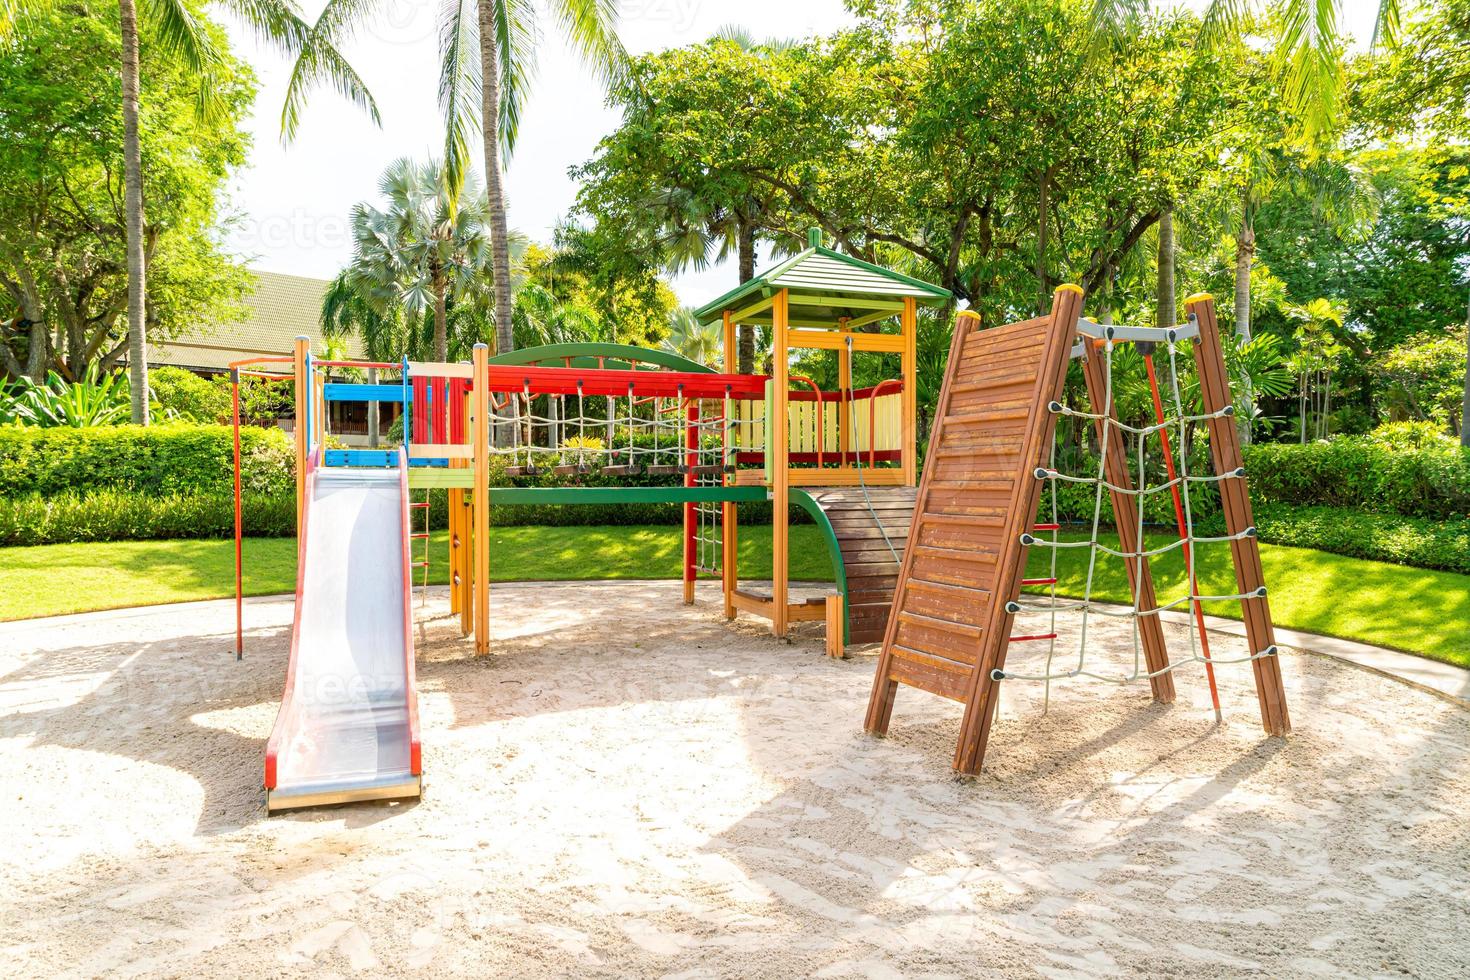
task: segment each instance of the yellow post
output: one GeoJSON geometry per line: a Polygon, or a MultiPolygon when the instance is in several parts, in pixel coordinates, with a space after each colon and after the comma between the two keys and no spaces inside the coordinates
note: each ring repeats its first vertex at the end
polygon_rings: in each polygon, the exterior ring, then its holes
{"type": "Polygon", "coordinates": [[[902,374],[903,386],[901,402],[902,420],[902,473],[905,486],[917,486],[917,389],[916,372],[917,323],[917,305],[914,297],[905,297],[902,318],[902,333],[904,340],[902,359],[902,374]]]}
{"type": "Polygon", "coordinates": [[[473,527],[472,531],[474,564],[472,579],[476,654],[489,654],[489,500],[488,495],[490,422],[488,380],[488,347],[482,343],[473,347],[473,412],[471,436],[474,442],[473,527]]]}
{"type": "MultiPolygon", "coordinates": [[[[733,602],[733,594],[738,584],[738,509],[734,502],[724,502],[722,506],[722,585],[725,618],[732,621],[737,614],[733,602]]],[[[731,311],[726,310],[723,315],[724,365],[726,373],[738,373],[738,328],[734,321],[731,311]]],[[[724,439],[735,441],[737,450],[740,427],[730,425],[731,419],[726,419],[724,439]]],[[[734,476],[727,473],[724,477],[724,484],[729,485],[734,482],[734,476]]],[[[737,413],[739,403],[731,401],[731,411],[737,413]]]]}
{"type": "Polygon", "coordinates": [[[326,412],[324,395],[325,373],[314,373],[313,381],[312,400],[313,408],[312,413],[313,445],[324,445],[326,433],[326,412]]]}
{"type": "Polygon", "coordinates": [[[773,633],[780,638],[786,636],[788,625],[788,495],[790,461],[788,452],[789,432],[789,353],[788,349],[789,291],[784,289],[776,295],[773,307],[773,417],[766,421],[772,427],[773,461],[772,485],[773,569],[772,595],[773,605],[773,633]]]}
{"type": "MultiPolygon", "coordinates": [[[[852,375],[852,350],[845,345],[838,348],[838,385],[841,396],[837,420],[839,448],[843,467],[851,465],[848,455],[852,450],[852,413],[851,392],[853,384],[852,375]]],[[[839,321],[839,328],[845,332],[848,328],[849,317],[842,317],[839,321]]]]}
{"type": "Polygon", "coordinates": [[[831,658],[841,659],[845,656],[844,641],[844,598],[840,592],[826,596],[825,605],[826,654],[831,658]]]}
{"type": "Polygon", "coordinates": [[[309,425],[308,418],[311,401],[310,380],[307,375],[307,362],[310,341],[308,337],[302,335],[295,338],[293,356],[295,412],[295,421],[293,427],[297,463],[296,470],[296,493],[297,535],[301,534],[305,503],[306,464],[309,444],[309,425]]]}

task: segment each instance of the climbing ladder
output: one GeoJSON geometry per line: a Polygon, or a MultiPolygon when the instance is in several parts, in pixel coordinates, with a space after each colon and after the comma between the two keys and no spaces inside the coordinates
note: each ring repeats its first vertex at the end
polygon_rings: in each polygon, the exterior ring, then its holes
{"type": "Polygon", "coordinates": [[[992,718],[993,670],[1001,665],[1014,618],[1006,605],[1019,595],[1026,555],[1021,536],[1033,530],[1041,483],[1032,474],[1041,464],[1054,432],[1055,416],[1044,407],[1060,397],[1081,306],[1081,291],[1067,286],[1057,290],[1049,316],[983,331],[975,315],[963,313],[957,322],[927,459],[865,722],[870,733],[886,734],[899,683],[960,701],[966,708],[953,766],[962,773],[978,771],[992,718]]]}
{"type": "Polygon", "coordinates": [[[984,758],[1000,682],[1086,677],[1121,684],[1148,679],[1155,701],[1169,703],[1175,696],[1172,674],[1182,664],[1203,663],[1214,696],[1214,664],[1251,662],[1265,731],[1284,736],[1290,727],[1220,341],[1211,298],[1202,294],[1186,301],[1190,324],[1184,328],[1115,327],[1079,320],[1081,289],[1065,285],[1056,291],[1050,316],[982,332],[978,318],[962,315],[956,329],[934,431],[868,709],[867,730],[885,734],[899,683],[958,700],[965,708],[953,764],[959,773],[978,773],[984,758]],[[1116,343],[1140,344],[1147,358],[1159,343],[1168,351],[1174,417],[1166,420],[1159,400],[1156,424],[1136,428],[1119,422],[1113,401],[1113,353],[1116,343]],[[1227,661],[1212,657],[1205,641],[1187,657],[1170,663],[1159,614],[1164,610],[1226,600],[1240,600],[1247,636],[1247,655],[1227,661]],[[1190,569],[1199,544],[1229,543],[1239,591],[1230,595],[1203,595],[1191,569],[1186,593],[1166,602],[1157,597],[1148,559],[1180,548],[1190,569]],[[1035,523],[1041,487],[1060,482],[1090,486],[1095,500],[1090,536],[1086,541],[1044,540],[1036,532],[1056,532],[1055,506],[1050,523],[1035,523]],[[1151,486],[1146,483],[1145,447],[1150,435],[1168,448],[1168,427],[1177,425],[1182,445],[1188,426],[1203,423],[1209,430],[1213,473],[1191,473],[1168,462],[1169,482],[1151,486]],[[1134,634],[1134,666],[1120,676],[1086,665],[1088,615],[1111,615],[1130,619],[1134,634]],[[1056,418],[1063,414],[1092,420],[1102,452],[1096,476],[1059,472],[1051,456],[1056,418]],[[1057,599],[1055,564],[1047,578],[1024,578],[1029,548],[1087,548],[1088,574],[1081,599],[1057,599]],[[1144,540],[1140,498],[1168,489],[1178,493],[1179,539],[1153,548],[1144,540]],[[1093,599],[1093,572],[1100,554],[1124,560],[1134,601],[1129,609],[1108,611],[1093,599]],[[1224,536],[1199,536],[1192,527],[1190,485],[1218,486],[1227,529],[1224,536]],[[1075,610],[1082,617],[1076,662],[1069,667],[1054,667],[1055,613],[1075,610]],[[1178,345],[1191,340],[1204,413],[1186,412],[1176,360],[1178,345]],[[1071,356],[1081,357],[1092,410],[1081,412],[1060,402],[1067,364],[1071,356]],[[1027,641],[1052,642],[1041,673],[1005,669],[1008,646],[1027,641]],[[1111,501],[1119,547],[1101,545],[1098,534],[1105,489],[1111,501]],[[1048,615],[1052,624],[1043,632],[1014,630],[1016,616],[1048,615]],[[1137,444],[1138,486],[1130,477],[1128,439],[1137,444]],[[1048,598],[1021,597],[1022,586],[1050,588],[1048,598]]]}

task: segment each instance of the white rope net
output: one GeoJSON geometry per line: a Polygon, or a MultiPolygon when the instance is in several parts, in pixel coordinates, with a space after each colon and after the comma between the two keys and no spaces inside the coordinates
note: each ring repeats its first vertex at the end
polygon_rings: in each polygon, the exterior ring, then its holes
{"type": "MultiPolygon", "coordinates": [[[[1277,654],[1274,646],[1239,657],[1222,659],[1203,651],[1197,634],[1191,629],[1189,657],[1171,660],[1164,668],[1150,672],[1145,662],[1139,619],[1186,605],[1197,614],[1200,604],[1265,596],[1264,586],[1256,592],[1215,595],[1200,592],[1198,545],[1232,542],[1257,535],[1254,526],[1224,537],[1196,535],[1191,487],[1245,477],[1244,469],[1218,474],[1190,474],[1188,467],[1189,430],[1193,425],[1234,414],[1229,406],[1213,414],[1196,415],[1185,412],[1176,340],[1172,331],[1160,330],[1160,341],[1168,353],[1170,413],[1155,424],[1136,427],[1119,422],[1112,411],[1085,413],[1054,402],[1048,407],[1054,414],[1081,419],[1100,426],[1097,469],[1089,475],[1058,472],[1056,439],[1052,444],[1047,465],[1035,471],[1035,478],[1046,481],[1051,515],[1044,534],[1023,534],[1022,544],[1049,549],[1049,572],[1046,578],[1022,580],[1025,585],[1048,585],[1047,594],[1027,593],[1008,605],[1018,624],[1010,641],[1048,641],[1048,646],[1040,672],[996,670],[991,679],[1041,682],[1046,685],[1044,705],[1049,703],[1051,681],[1083,677],[1114,684],[1132,684],[1197,663],[1207,666],[1248,662],[1277,654]],[[1136,590],[1130,607],[1122,609],[1094,598],[1099,555],[1143,563],[1177,549],[1185,549],[1186,592],[1149,608],[1141,608],[1136,590]],[[1120,672],[1099,668],[1089,659],[1088,632],[1091,616],[1127,618],[1132,624],[1132,666],[1120,672]],[[1144,505],[1147,496],[1177,488],[1183,527],[1177,539],[1152,549],[1145,546],[1144,505]],[[1135,551],[1111,547],[1099,541],[1105,492],[1134,497],[1136,504],[1135,551]],[[1060,490],[1062,484],[1082,484],[1094,487],[1092,517],[1084,540],[1061,540],[1060,490]],[[1059,554],[1065,549],[1087,549],[1087,560],[1081,599],[1058,595],[1059,554]],[[1178,433],[1171,446],[1174,477],[1160,483],[1148,485],[1147,454],[1150,436],[1178,433]],[[1138,472],[1132,486],[1118,486],[1106,478],[1106,450],[1116,436],[1131,444],[1129,455],[1138,472]],[[1058,649],[1058,614],[1069,613],[1080,617],[1075,648],[1068,656],[1058,649]],[[1043,632],[1029,632],[1043,617],[1047,623],[1043,632]]],[[[1106,381],[1103,406],[1113,406],[1113,340],[1103,342],[1106,381]]]]}

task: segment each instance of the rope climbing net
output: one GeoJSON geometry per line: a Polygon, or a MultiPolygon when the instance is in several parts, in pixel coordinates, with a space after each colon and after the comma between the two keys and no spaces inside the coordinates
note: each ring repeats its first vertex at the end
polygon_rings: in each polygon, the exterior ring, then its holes
{"type": "Polygon", "coordinates": [[[995,670],[991,679],[1043,682],[1046,706],[1052,681],[1082,677],[1117,685],[1144,681],[1198,662],[1204,666],[1217,716],[1220,712],[1213,667],[1223,663],[1244,663],[1276,655],[1275,646],[1226,660],[1211,656],[1203,619],[1203,603],[1265,597],[1266,587],[1248,593],[1204,594],[1199,585],[1197,546],[1232,542],[1257,536],[1254,526],[1233,534],[1212,537],[1195,533],[1193,488],[1245,478],[1243,467],[1222,473],[1191,473],[1187,450],[1191,426],[1234,415],[1231,405],[1209,414],[1190,414],[1185,408],[1178,348],[1188,332],[1174,329],[1126,328],[1144,358],[1154,406],[1154,424],[1134,427],[1118,420],[1113,412],[1115,328],[1100,327],[1104,385],[1101,412],[1087,413],[1053,401],[1048,408],[1055,416],[1076,418],[1096,428],[1100,450],[1096,470],[1089,474],[1062,473],[1058,467],[1057,439],[1052,440],[1047,465],[1034,471],[1035,478],[1046,482],[1049,519],[1021,537],[1023,545],[1047,549],[1049,569],[1045,577],[1022,579],[1023,587],[1047,586],[1045,593],[1025,592],[1006,608],[1020,623],[1033,624],[1044,618],[1046,627],[1010,636],[1010,642],[1044,642],[1048,644],[1041,671],[995,670]],[[1135,582],[1131,607],[1122,609],[1094,598],[1100,555],[1121,559],[1146,573],[1149,560],[1178,550],[1183,553],[1186,586],[1183,594],[1144,608],[1135,582]],[[1141,620],[1187,605],[1198,629],[1190,631],[1190,655],[1150,671],[1144,657],[1141,620]],[[1089,658],[1088,633],[1092,616],[1129,619],[1132,629],[1132,666],[1120,672],[1101,669],[1089,658]],[[1135,548],[1114,548],[1101,541],[1104,492],[1133,500],[1135,548]],[[1092,514],[1085,540],[1062,540],[1061,487],[1071,484],[1092,487],[1092,514]],[[1174,540],[1152,549],[1145,545],[1144,520],[1147,498],[1166,491],[1172,494],[1178,534],[1174,540]],[[1080,599],[1058,595],[1059,555],[1069,549],[1086,550],[1086,566],[1080,599]],[[1122,444],[1138,478],[1123,482],[1108,478],[1108,454],[1115,441],[1122,444]],[[1070,655],[1059,649],[1058,616],[1064,612],[1080,617],[1075,648],[1070,655]],[[1156,436],[1168,479],[1149,486],[1147,468],[1149,444],[1156,436]],[[1168,363],[1168,412],[1161,396],[1152,354],[1156,343],[1165,347],[1168,363]]]}
{"type": "Polygon", "coordinates": [[[679,396],[639,396],[631,383],[623,396],[584,395],[580,383],[575,395],[537,394],[528,386],[521,394],[507,394],[492,405],[496,426],[508,432],[506,438],[490,447],[491,454],[508,460],[510,475],[531,475],[546,470],[558,475],[657,476],[692,474],[700,479],[713,478],[713,486],[733,467],[735,450],[729,395],[718,412],[707,411],[708,400],[679,396]],[[603,414],[594,414],[593,403],[606,405],[603,414]]]}

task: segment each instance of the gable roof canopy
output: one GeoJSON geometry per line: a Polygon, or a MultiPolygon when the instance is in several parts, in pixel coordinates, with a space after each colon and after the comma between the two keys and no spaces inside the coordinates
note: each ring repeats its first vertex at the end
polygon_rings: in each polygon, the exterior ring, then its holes
{"type": "Polygon", "coordinates": [[[899,312],[906,298],[913,298],[919,305],[938,306],[950,299],[951,293],[943,288],[829,249],[819,244],[820,232],[813,228],[808,248],[695,311],[702,325],[719,321],[727,310],[735,313],[738,324],[769,324],[773,321],[769,299],[784,288],[790,291],[792,309],[790,317],[792,326],[836,326],[842,319],[869,321],[899,312]]]}

